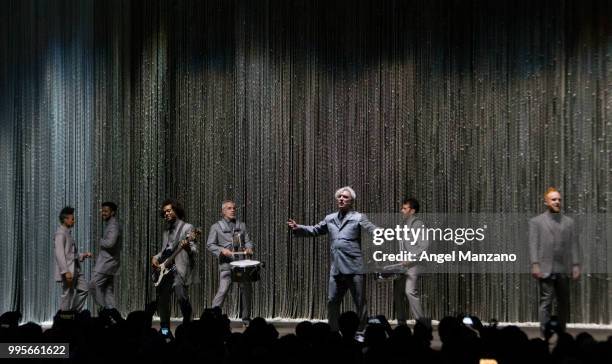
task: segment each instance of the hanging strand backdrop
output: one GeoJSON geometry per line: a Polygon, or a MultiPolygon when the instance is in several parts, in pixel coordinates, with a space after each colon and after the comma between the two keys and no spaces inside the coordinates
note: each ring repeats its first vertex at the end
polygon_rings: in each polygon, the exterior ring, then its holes
{"type": "MultiPolygon", "coordinates": [[[[26,320],[49,320],[57,309],[59,289],[53,279],[53,235],[62,205],[74,205],[78,222],[73,233],[81,251],[96,251],[102,225],[97,212],[102,201],[116,201],[124,228],[124,247],[117,291],[119,309],[124,313],[141,308],[155,296],[149,277],[150,257],[160,249],[162,226],[157,210],[165,197],[175,197],[184,204],[189,222],[206,230],[219,218],[222,200],[233,197],[256,245],[256,259],[266,262],[262,280],[255,285],[253,314],[266,317],[325,318],[330,255],[327,237],[308,239],[290,237],[285,222],[290,216],[300,222],[315,223],[334,208],[333,193],[338,186],[352,185],[358,193],[357,209],[368,212],[394,212],[403,196],[417,196],[426,212],[521,212],[535,215],[543,210],[541,194],[550,184],[562,189],[566,211],[577,213],[609,213],[612,209],[612,28],[612,4],[608,1],[313,1],[284,1],[4,0],[0,2],[0,280],[0,311],[20,309],[26,320]]],[[[479,275],[437,274],[424,276],[419,286],[427,313],[435,319],[457,312],[470,312],[488,320],[537,321],[537,284],[529,275],[483,274],[479,275]]],[[[572,322],[612,323],[611,275],[586,275],[572,287],[572,322]]],[[[197,269],[201,282],[190,289],[195,314],[209,306],[218,284],[217,263],[200,243],[197,269]]],[[[370,276],[367,282],[369,312],[393,316],[391,284],[374,282],[370,276]]],[[[238,303],[234,293],[225,305],[236,316],[238,303]]],[[[86,264],[86,277],[90,277],[91,262],[86,264]]],[[[610,245],[601,249],[611,255],[610,245]]]]}

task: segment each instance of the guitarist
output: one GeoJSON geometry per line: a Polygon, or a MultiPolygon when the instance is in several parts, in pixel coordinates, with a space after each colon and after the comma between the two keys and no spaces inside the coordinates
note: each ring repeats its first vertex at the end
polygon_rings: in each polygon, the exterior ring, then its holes
{"type": "Polygon", "coordinates": [[[174,260],[175,266],[175,270],[168,275],[157,288],[158,312],[160,319],[160,327],[169,329],[170,323],[170,297],[171,291],[174,291],[178,300],[183,317],[183,324],[191,321],[192,309],[188,294],[188,286],[195,281],[196,277],[195,264],[195,256],[197,253],[197,248],[194,242],[185,240],[187,236],[193,229],[192,225],[183,221],[184,217],[184,211],[180,204],[174,199],[166,199],[161,206],[160,215],[165,221],[165,226],[161,251],[156,255],[152,257],[152,264],[155,269],[160,269],[160,264],[164,262],[160,260],[164,252],[171,253],[176,248],[181,249],[174,260]]]}

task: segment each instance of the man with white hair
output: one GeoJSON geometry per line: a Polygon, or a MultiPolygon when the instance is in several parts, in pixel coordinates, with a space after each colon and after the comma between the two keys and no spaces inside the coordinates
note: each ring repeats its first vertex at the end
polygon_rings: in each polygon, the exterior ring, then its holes
{"type": "MultiPolygon", "coordinates": [[[[241,250],[248,256],[252,256],[254,246],[252,241],[249,236],[245,223],[236,218],[237,207],[235,202],[231,200],[225,200],[222,204],[222,219],[212,225],[207,242],[207,248],[214,256],[218,258],[219,268],[219,287],[212,303],[212,307],[222,307],[224,300],[232,285],[230,263],[236,259],[242,259],[234,256],[234,252],[241,250]]],[[[240,314],[243,322],[246,326],[250,323],[252,287],[250,282],[242,282],[240,289],[241,296],[240,305],[240,314]]]]}
{"type": "Polygon", "coordinates": [[[335,195],[338,211],[327,216],[315,226],[298,225],[292,218],[286,222],[295,235],[315,237],[324,234],[329,234],[331,257],[331,267],[328,291],[328,321],[333,331],[338,331],[339,308],[346,291],[350,290],[355,306],[361,322],[361,329],[365,326],[367,315],[367,308],[365,300],[365,277],[363,267],[363,257],[361,249],[361,229],[366,229],[371,235],[376,226],[369,221],[364,214],[352,210],[354,201],[356,197],[355,191],[348,185],[337,190],[335,195]]]}

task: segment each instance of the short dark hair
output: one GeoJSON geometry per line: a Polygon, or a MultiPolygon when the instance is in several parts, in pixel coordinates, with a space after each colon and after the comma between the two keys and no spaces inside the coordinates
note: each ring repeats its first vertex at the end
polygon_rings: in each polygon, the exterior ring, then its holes
{"type": "Polygon", "coordinates": [[[110,208],[112,212],[116,212],[118,207],[114,202],[106,201],[108,202],[104,202],[100,205],[103,207],[108,207],[110,208]]]}
{"type": "Polygon", "coordinates": [[[171,205],[175,213],[179,219],[183,220],[185,216],[185,213],[183,208],[175,199],[169,198],[165,200],[161,203],[160,210],[160,217],[164,218],[165,214],[163,210],[164,206],[171,205]]]}
{"type": "Polygon", "coordinates": [[[70,215],[74,215],[74,208],[70,206],[65,206],[60,212],[59,219],[60,223],[63,223],[67,216],[70,215]]]}
{"type": "Polygon", "coordinates": [[[420,209],[420,205],[417,199],[413,198],[406,198],[405,200],[404,198],[402,205],[406,205],[406,204],[410,205],[411,208],[415,210],[415,213],[418,213],[420,209]]]}

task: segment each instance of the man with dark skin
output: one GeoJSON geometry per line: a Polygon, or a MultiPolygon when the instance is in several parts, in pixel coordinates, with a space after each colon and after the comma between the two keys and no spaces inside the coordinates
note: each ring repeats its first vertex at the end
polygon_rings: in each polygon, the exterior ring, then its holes
{"type": "Polygon", "coordinates": [[[120,265],[120,255],[122,246],[121,235],[121,227],[116,217],[117,205],[112,202],[104,202],[101,207],[100,213],[105,225],[102,238],[100,240],[100,250],[97,257],[92,279],[90,283],[90,287],[94,295],[95,300],[102,308],[109,309],[115,308],[114,285],[114,277],[118,272],[120,265]]]}
{"type": "Polygon", "coordinates": [[[80,263],[85,259],[93,257],[93,253],[89,252],[79,254],[76,242],[72,236],[71,231],[76,222],[74,214],[74,208],[67,206],[61,210],[59,218],[61,224],[58,228],[54,236],[55,274],[55,281],[62,283],[62,292],[60,306],[60,310],[72,310],[81,311],[85,304],[88,293],[88,287],[84,276],[82,272],[80,263]]]}
{"type": "Polygon", "coordinates": [[[188,286],[195,281],[195,256],[197,253],[197,247],[194,242],[186,239],[193,229],[192,225],[183,221],[184,215],[184,211],[178,202],[172,199],[166,199],[161,206],[160,215],[164,218],[165,226],[163,237],[162,247],[159,253],[152,257],[152,266],[156,269],[160,269],[160,264],[159,260],[165,251],[174,251],[176,244],[180,244],[181,251],[177,254],[174,260],[175,270],[169,274],[157,288],[158,300],[158,311],[160,318],[160,324],[161,328],[169,329],[170,325],[170,295],[173,290],[178,299],[181,311],[183,315],[183,323],[191,322],[192,309],[188,293],[188,286]]]}

